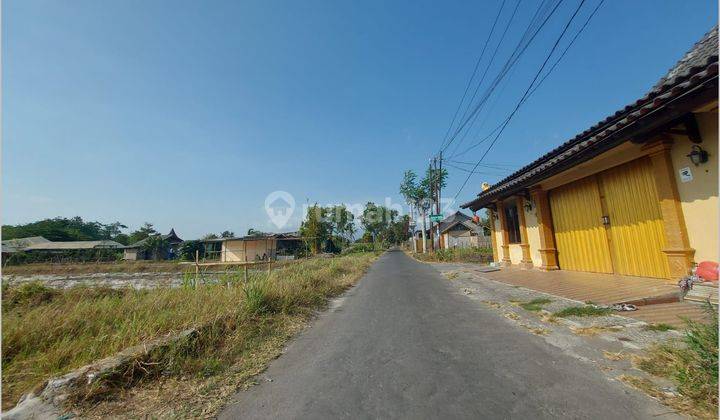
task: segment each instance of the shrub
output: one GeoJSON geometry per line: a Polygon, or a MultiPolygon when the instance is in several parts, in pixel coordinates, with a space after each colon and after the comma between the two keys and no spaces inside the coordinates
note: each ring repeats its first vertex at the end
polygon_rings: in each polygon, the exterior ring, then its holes
{"type": "Polygon", "coordinates": [[[520,303],[519,306],[528,311],[532,311],[536,312],[541,310],[543,306],[552,302],[550,299],[544,298],[537,298],[528,302],[520,303]]]}
{"type": "Polygon", "coordinates": [[[612,309],[608,308],[603,308],[591,305],[586,306],[582,306],[570,307],[566,308],[552,314],[557,317],[564,317],[575,316],[580,317],[603,316],[608,315],[612,313],[612,309]]]}

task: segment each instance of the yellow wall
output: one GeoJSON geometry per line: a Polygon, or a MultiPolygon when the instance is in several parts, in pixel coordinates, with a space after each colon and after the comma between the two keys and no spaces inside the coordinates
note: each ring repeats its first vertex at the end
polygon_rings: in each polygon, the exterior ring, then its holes
{"type": "Polygon", "coordinates": [[[497,254],[500,262],[504,257],[504,254],[502,246],[504,244],[503,241],[503,237],[500,223],[499,219],[495,219],[494,224],[496,235],[495,234],[496,240],[497,254]]]}
{"type": "Polygon", "coordinates": [[[686,155],[691,152],[692,143],[686,138],[677,135],[671,152],[675,175],[691,248],[695,249],[694,261],[698,263],[705,260],[718,261],[719,248],[718,239],[719,230],[718,217],[718,119],[717,109],[710,112],[697,113],[696,118],[703,141],[699,145],[709,153],[709,161],[699,166],[694,166],[686,155]],[[679,170],[688,166],[692,170],[693,180],[685,183],[680,181],[679,170]]]}
{"type": "Polygon", "coordinates": [[[519,244],[510,244],[509,248],[510,258],[512,264],[519,264],[522,260],[522,250],[519,244]]]}
{"type": "Polygon", "coordinates": [[[540,245],[540,237],[537,219],[536,207],[533,206],[532,210],[528,211],[524,208],[527,231],[527,237],[530,250],[530,255],[534,266],[540,267],[542,264],[541,256],[539,251],[540,245]]]}
{"type": "Polygon", "coordinates": [[[265,255],[271,258],[275,258],[275,239],[266,240],[261,239],[259,240],[251,240],[247,241],[237,240],[224,241],[222,244],[221,257],[221,261],[234,262],[241,262],[245,261],[250,262],[260,259],[265,255]],[[247,258],[244,256],[247,251],[247,258]]]}

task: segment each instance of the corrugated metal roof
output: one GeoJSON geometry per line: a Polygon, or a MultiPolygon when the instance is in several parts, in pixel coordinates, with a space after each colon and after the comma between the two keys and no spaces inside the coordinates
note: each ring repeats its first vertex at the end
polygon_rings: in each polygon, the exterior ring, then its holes
{"type": "Polygon", "coordinates": [[[124,246],[117,242],[110,240],[98,240],[96,241],[75,241],[53,242],[52,241],[36,243],[24,248],[23,251],[44,250],[64,250],[87,249],[112,248],[121,248],[124,246]]]}
{"type": "Polygon", "coordinates": [[[476,199],[461,205],[462,208],[482,208],[504,194],[509,195],[514,191],[542,180],[544,175],[549,169],[590,148],[598,148],[611,139],[622,129],[651,114],[671,101],[686,94],[695,92],[697,88],[707,87],[716,90],[715,86],[706,86],[708,82],[717,80],[718,66],[718,28],[716,25],[643,97],[613,114],[495,184],[488,189],[478,194],[476,199]]]}
{"type": "MultiPolygon", "coordinates": [[[[160,235],[162,239],[170,241],[172,243],[179,243],[184,241],[176,235],[176,234],[173,228],[169,233],[164,235],[160,235]]],[[[129,245],[123,247],[129,249],[141,248],[148,242],[149,237],[129,245]]],[[[150,237],[159,236],[158,235],[154,235],[150,237]]]]}

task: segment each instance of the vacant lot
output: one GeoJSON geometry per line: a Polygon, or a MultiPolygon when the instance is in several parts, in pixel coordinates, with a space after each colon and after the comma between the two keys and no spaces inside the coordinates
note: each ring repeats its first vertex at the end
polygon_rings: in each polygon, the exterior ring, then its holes
{"type": "Polygon", "coordinates": [[[161,272],[180,273],[194,269],[193,267],[176,261],[120,261],[116,262],[78,263],[34,263],[19,265],[10,265],[3,268],[3,275],[20,275],[24,276],[31,275],[49,274],[54,275],[70,275],[100,273],[146,273],[161,272]]]}
{"type": "Polygon", "coordinates": [[[314,310],[326,304],[327,299],[340,293],[359,279],[375,258],[377,254],[363,253],[334,258],[306,260],[274,270],[270,275],[264,271],[253,272],[246,284],[237,273],[221,277],[217,284],[201,286],[144,290],[97,288],[78,288],[56,290],[32,283],[5,290],[3,294],[2,343],[2,386],[3,409],[15,405],[20,396],[50,377],[56,376],[136,344],[194,326],[217,323],[214,333],[194,343],[192,349],[180,349],[170,357],[161,361],[162,366],[153,366],[153,373],[162,372],[162,377],[208,377],[219,374],[231,368],[238,372],[238,364],[254,364],[262,355],[247,357],[259,351],[276,351],[300,323],[305,322],[314,310]]]}

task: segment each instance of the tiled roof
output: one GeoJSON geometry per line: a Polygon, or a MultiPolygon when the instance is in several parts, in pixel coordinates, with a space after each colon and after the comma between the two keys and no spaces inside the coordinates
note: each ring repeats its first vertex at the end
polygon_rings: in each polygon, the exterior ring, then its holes
{"type": "Polygon", "coordinates": [[[679,97],[696,92],[703,88],[711,88],[716,92],[717,86],[710,86],[710,82],[717,81],[718,65],[718,27],[715,26],[644,96],[608,117],[500,181],[478,195],[476,199],[462,205],[462,208],[478,209],[488,205],[495,199],[512,193],[552,175],[549,170],[559,166],[581,153],[603,147],[610,148],[618,135],[623,135],[622,131],[645,117],[651,117],[653,113],[679,97]]]}

